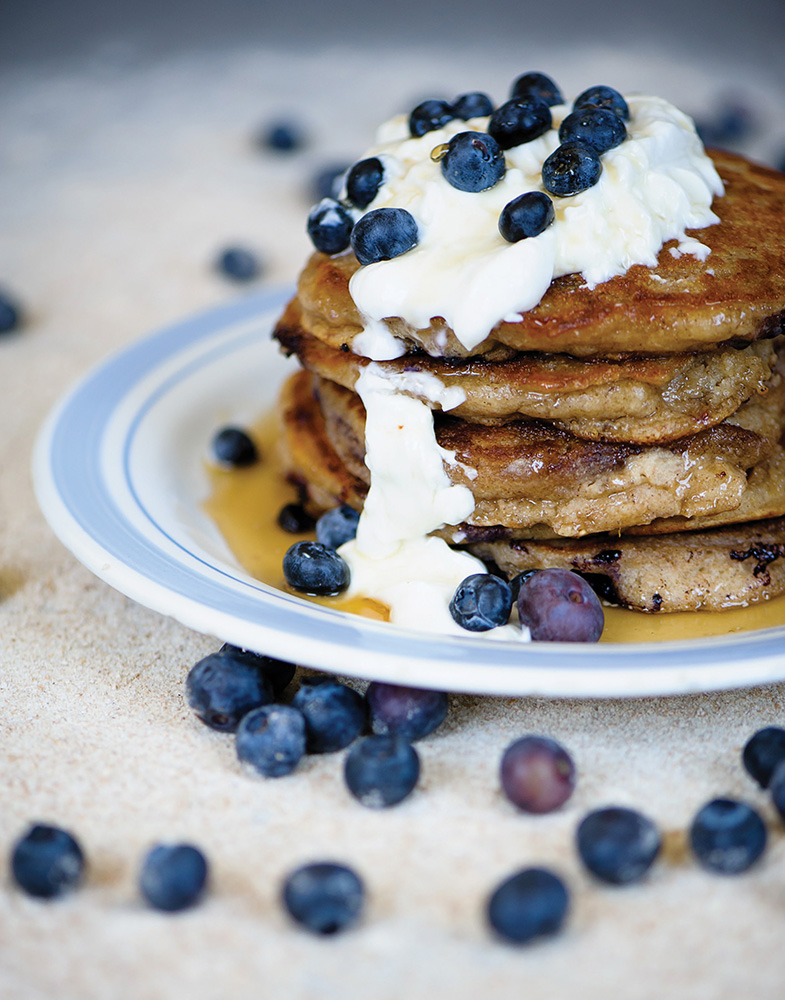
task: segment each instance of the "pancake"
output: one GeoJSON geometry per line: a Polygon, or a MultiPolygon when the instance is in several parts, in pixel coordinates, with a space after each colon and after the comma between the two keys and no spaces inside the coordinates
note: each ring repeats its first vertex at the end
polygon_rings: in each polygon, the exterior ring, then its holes
{"type": "MultiPolygon", "coordinates": [[[[785,321],[785,242],[782,237],[782,221],[785,216],[785,175],[726,152],[714,151],[711,156],[727,190],[715,207],[721,214],[722,223],[689,233],[712,251],[706,261],[680,251],[675,241],[664,244],[655,267],[636,265],[591,289],[577,273],[555,279],[539,304],[513,322],[500,322],[480,346],[467,353],[441,318],[434,316],[428,328],[414,329],[393,316],[385,322],[411,348],[420,348],[435,356],[463,357],[480,354],[509,358],[510,350],[568,354],[578,357],[609,356],[618,353],[674,354],[712,349],[721,344],[743,344],[780,335],[785,321]]],[[[301,275],[298,288],[304,330],[335,349],[349,349],[353,338],[362,331],[361,319],[349,293],[349,279],[359,265],[352,253],[334,256],[314,253],[301,275]]]]}
{"type": "MultiPolygon", "coordinates": [[[[375,363],[384,374],[424,373],[436,377],[446,386],[459,385],[467,399],[449,411],[451,415],[476,423],[500,424],[524,416],[547,420],[583,439],[647,444],[668,442],[720,423],[755,393],[763,392],[776,358],[775,342],[765,341],[741,348],[725,347],[711,352],[616,359],[576,359],[570,356],[519,353],[504,361],[480,357],[468,359],[436,359],[421,353],[375,363]]],[[[350,390],[370,359],[330,347],[303,330],[299,302],[291,301],[274,334],[287,354],[296,354],[303,367],[350,390]]],[[[410,394],[437,408],[413,381],[410,394]]]]}

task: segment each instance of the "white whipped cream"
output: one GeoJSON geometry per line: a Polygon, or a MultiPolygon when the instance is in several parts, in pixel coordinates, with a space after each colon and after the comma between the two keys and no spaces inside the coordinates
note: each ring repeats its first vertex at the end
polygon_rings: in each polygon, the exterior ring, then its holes
{"type": "MultiPolygon", "coordinates": [[[[380,360],[398,350],[393,337],[380,338],[380,322],[397,315],[416,328],[426,328],[433,317],[443,317],[466,349],[475,348],[501,319],[516,317],[538,304],[554,277],[580,272],[590,287],[624,272],[634,264],[653,266],[663,243],[673,238],[685,242],[685,230],[705,227],[720,221],[710,208],[714,196],[723,194],[723,186],[697,135],[692,120],[667,101],[650,95],[627,98],[630,111],[627,140],[602,155],[603,172],[594,187],[572,197],[554,197],[555,222],[539,236],[510,244],[498,233],[498,218],[505,204],[526,191],[541,190],[541,164],[559,144],[558,126],[571,109],[567,104],[552,107],[553,128],[537,139],[506,151],[507,173],[492,189],[478,193],[459,191],[448,183],[429,153],[459,131],[485,131],[489,119],[456,120],[419,138],[410,137],[407,117],[398,116],[380,128],[377,143],[365,156],[378,156],[384,166],[384,182],[369,209],[405,207],[419,224],[420,242],[415,248],[393,259],[361,267],[351,278],[350,291],[367,329],[353,341],[353,351],[380,360]]],[[[695,253],[701,245],[693,240],[683,252],[695,253]]]]}

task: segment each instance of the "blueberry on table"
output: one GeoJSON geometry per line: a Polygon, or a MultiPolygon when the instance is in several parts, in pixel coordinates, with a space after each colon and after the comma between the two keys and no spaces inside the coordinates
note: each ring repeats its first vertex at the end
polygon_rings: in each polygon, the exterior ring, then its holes
{"type": "Polygon", "coordinates": [[[370,808],[385,808],[401,802],[412,792],[419,778],[420,768],[419,755],[409,742],[400,735],[372,735],[361,740],[352,747],[346,758],[344,772],[347,787],[354,797],[363,805],[370,808]]]}
{"type": "Polygon", "coordinates": [[[453,111],[456,117],[462,120],[468,120],[473,118],[489,116],[493,111],[493,103],[487,94],[480,92],[470,92],[459,96],[452,104],[453,111]]]}
{"type": "Polygon", "coordinates": [[[601,154],[621,144],[627,138],[627,131],[622,119],[608,108],[590,106],[578,109],[564,118],[559,129],[559,138],[561,142],[576,142],[593,148],[597,154],[601,154]]]}
{"type": "Polygon", "coordinates": [[[235,281],[241,282],[250,281],[258,277],[261,272],[261,267],[258,257],[250,250],[240,247],[231,247],[221,252],[216,262],[216,268],[225,276],[235,281]]]}
{"type": "Polygon", "coordinates": [[[776,768],[785,758],[785,729],[775,726],[770,726],[757,731],[746,743],[742,752],[742,758],[743,766],[755,781],[763,788],[767,788],[776,768]]]}
{"type": "Polygon", "coordinates": [[[307,222],[307,232],[316,250],[326,254],[336,254],[348,249],[354,221],[346,208],[333,198],[324,198],[310,211],[307,222]]]}
{"type": "Polygon", "coordinates": [[[316,538],[319,543],[331,549],[336,550],[342,545],[356,537],[360,514],[349,505],[342,505],[326,512],[319,517],[316,523],[316,538]]]}
{"type": "Polygon", "coordinates": [[[639,881],[647,872],[660,852],[662,841],[658,829],[650,819],[635,810],[621,807],[606,807],[589,813],[580,823],[576,836],[577,849],[583,863],[596,877],[605,882],[620,885],[639,881]]]}
{"type": "Polygon", "coordinates": [[[699,810],[690,827],[689,836],[691,847],[699,862],[706,868],[712,871],[725,874],[736,874],[745,871],[755,863],[764,852],[767,839],[766,827],[761,817],[753,808],[742,802],[730,799],[718,798],[708,803],[699,810]]]}
{"type": "Polygon", "coordinates": [[[445,101],[436,99],[432,99],[421,103],[411,112],[409,119],[410,134],[414,137],[420,137],[428,132],[440,129],[457,116],[452,106],[445,101]]]}
{"type": "Polygon", "coordinates": [[[346,589],[350,581],[350,570],[348,565],[336,552],[317,542],[301,541],[291,546],[284,555],[283,570],[286,581],[294,589],[313,596],[334,596],[346,589]]]}
{"type": "Polygon", "coordinates": [[[283,506],[278,514],[277,523],[280,528],[290,534],[303,534],[313,530],[315,526],[316,521],[305,509],[302,504],[296,503],[290,503],[283,506]]]}
{"type": "Polygon", "coordinates": [[[272,704],[255,709],[244,716],[237,729],[235,745],[238,759],[266,777],[282,777],[294,770],[306,751],[305,721],[301,712],[292,706],[272,704]]]}
{"type": "Polygon", "coordinates": [[[250,466],[258,461],[259,455],[255,444],[247,432],[241,428],[233,426],[227,426],[218,431],[212,440],[212,453],[216,462],[230,468],[241,468],[250,466]]]}
{"type": "Polygon", "coordinates": [[[501,212],[498,225],[500,233],[505,240],[512,243],[528,238],[533,238],[539,235],[552,224],[555,218],[555,213],[552,201],[544,192],[532,191],[518,196],[507,204],[501,212]]]}
{"type": "Polygon", "coordinates": [[[350,244],[360,264],[365,265],[394,258],[410,250],[418,244],[419,240],[418,226],[414,218],[405,208],[381,208],[370,211],[359,219],[352,230],[350,244]]]}
{"type": "Polygon", "coordinates": [[[10,332],[14,330],[18,327],[20,320],[20,310],[17,304],[10,299],[7,295],[0,293],[0,334],[10,332]]]}
{"type": "Polygon", "coordinates": [[[364,729],[367,715],[366,703],[358,692],[331,677],[319,675],[302,678],[299,688],[292,701],[293,706],[301,712],[304,718],[308,753],[333,752],[344,748],[354,741],[364,729]]]}
{"type": "Polygon", "coordinates": [[[139,889],[145,900],[156,909],[168,912],[177,912],[191,907],[197,903],[205,890],[208,874],[208,865],[204,854],[197,848],[188,844],[159,844],[151,848],[143,860],[139,875],[139,889]]]}
{"type": "Polygon", "coordinates": [[[569,896],[564,882],[555,874],[545,869],[529,868],[518,872],[501,883],[492,894],[488,903],[487,914],[490,925],[499,936],[512,943],[521,944],[557,933],[563,925],[569,908],[569,896]]]}
{"type": "Polygon", "coordinates": [[[76,888],[83,878],[85,863],[83,852],[75,838],[66,830],[46,824],[34,824],[13,846],[11,856],[11,873],[19,887],[32,896],[49,899],[60,896],[76,888]]]}
{"type": "Polygon", "coordinates": [[[380,160],[376,156],[358,162],[349,170],[346,180],[346,190],[349,201],[359,208],[364,209],[374,200],[384,179],[384,169],[380,160]]]}
{"type": "Polygon", "coordinates": [[[568,752],[556,741],[547,737],[528,735],[517,740],[506,749],[501,759],[500,776],[502,789],[507,798],[522,811],[535,814],[544,814],[555,810],[565,803],[573,793],[576,780],[575,766],[568,752]]]}
{"type": "Polygon", "coordinates": [[[366,691],[366,700],[368,704],[371,728],[374,733],[382,735],[390,734],[399,735],[411,743],[437,730],[448,714],[448,695],[444,692],[373,681],[366,691]]]}
{"type": "Polygon", "coordinates": [[[573,101],[573,110],[575,111],[588,106],[592,106],[609,109],[624,121],[629,120],[629,108],[623,96],[616,89],[603,85],[596,85],[585,90],[573,101]]]}
{"type": "Polygon", "coordinates": [[[362,881],[351,868],[331,862],[319,862],[302,866],[290,874],[285,881],[282,894],[284,906],[294,920],[311,932],[322,935],[330,935],[344,930],[357,921],[363,909],[365,891],[362,881]]]}
{"type": "Polygon", "coordinates": [[[564,100],[561,92],[553,80],[548,76],[539,72],[528,72],[515,79],[511,91],[511,98],[533,98],[541,101],[550,106],[562,104],[564,100]]]}
{"type": "Polygon", "coordinates": [[[457,624],[468,631],[487,631],[504,624],[508,621],[512,605],[512,594],[509,584],[504,580],[492,574],[472,574],[460,583],[449,605],[450,613],[457,624]]]}
{"type": "Polygon", "coordinates": [[[604,626],[604,614],[600,600],[586,581],[576,574],[566,570],[551,568],[539,571],[529,577],[521,584],[517,601],[520,621],[530,629],[532,639],[540,641],[584,642],[595,642],[599,640],[604,626]]]}
{"type": "Polygon", "coordinates": [[[544,161],[542,169],[542,179],[544,187],[552,194],[562,197],[572,196],[590,188],[596,184],[602,171],[602,166],[599,155],[593,147],[576,142],[569,142],[561,145],[544,161]]]}
{"type": "Polygon", "coordinates": [[[299,123],[288,120],[281,120],[272,122],[263,129],[258,140],[260,146],[277,152],[288,153],[297,152],[305,146],[306,138],[304,130],[299,123]]]}
{"type": "Polygon", "coordinates": [[[506,150],[530,141],[542,135],[552,127],[552,118],[549,106],[542,101],[532,98],[515,98],[506,102],[496,109],[490,117],[487,131],[497,142],[501,149],[506,150]]]}
{"type": "Polygon", "coordinates": [[[440,160],[442,173],[447,181],[458,190],[470,192],[477,192],[489,189],[502,179],[506,171],[506,166],[504,156],[497,142],[489,135],[480,132],[468,131],[454,135],[449,141],[446,153],[440,160]]]}
{"type": "Polygon", "coordinates": [[[243,716],[253,709],[272,702],[274,696],[272,684],[259,667],[240,651],[222,651],[204,657],[191,668],[186,680],[186,695],[188,703],[200,720],[213,729],[225,732],[234,732],[243,716]]]}
{"type": "Polygon", "coordinates": [[[293,678],[296,670],[295,664],[270,657],[266,655],[224,643],[217,655],[229,657],[242,661],[255,668],[270,685],[275,696],[280,696],[293,678]]]}

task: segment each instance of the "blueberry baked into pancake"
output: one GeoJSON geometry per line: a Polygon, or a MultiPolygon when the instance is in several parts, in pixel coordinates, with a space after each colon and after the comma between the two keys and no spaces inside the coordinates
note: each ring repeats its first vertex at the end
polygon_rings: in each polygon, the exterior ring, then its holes
{"type": "Polygon", "coordinates": [[[497,107],[483,93],[427,102],[381,126],[375,146],[347,172],[340,195],[314,207],[307,224],[315,249],[274,332],[284,352],[297,355],[302,367],[284,388],[279,409],[287,473],[314,515],[343,504],[361,512],[356,535],[339,549],[351,572],[350,591],[374,596],[391,608],[391,620],[423,628],[446,622],[444,607],[463,579],[491,567],[509,577],[549,568],[570,569],[588,578],[606,600],[643,611],[720,609],[768,599],[785,591],[785,239],[785,176],[729,153],[704,150],[691,120],[664,99],[593,87],[569,102],[545,75],[529,72],[514,82],[511,98],[497,107]]]}

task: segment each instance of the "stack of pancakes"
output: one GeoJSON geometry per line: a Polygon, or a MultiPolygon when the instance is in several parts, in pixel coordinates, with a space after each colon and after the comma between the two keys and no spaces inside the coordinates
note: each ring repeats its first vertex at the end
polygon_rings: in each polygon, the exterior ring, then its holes
{"type": "MultiPolygon", "coordinates": [[[[314,513],[345,502],[360,510],[370,482],[364,459],[364,407],[353,387],[362,369],[371,363],[388,373],[427,373],[464,390],[465,402],[445,413],[432,404],[437,442],[457,459],[444,467],[452,482],[468,486],[476,505],[467,523],[441,528],[440,535],[510,574],[557,565],[589,576],[606,599],[646,611],[713,609],[752,603],[785,591],[785,319],[785,176],[728,153],[711,154],[727,192],[714,206],[721,223],[689,234],[712,251],[704,261],[672,241],[662,248],[655,268],[637,265],[590,290],[579,274],[555,279],[539,304],[517,320],[499,323],[469,356],[441,317],[433,318],[428,329],[413,329],[397,316],[384,321],[408,350],[396,360],[373,362],[352,352],[351,343],[364,327],[349,292],[349,278],[360,265],[351,252],[331,256],[315,253],[301,275],[297,292],[273,332],[285,351],[298,357],[303,367],[284,387],[281,411],[288,474],[314,513]]],[[[411,396],[423,380],[412,379],[411,396]]]]}

